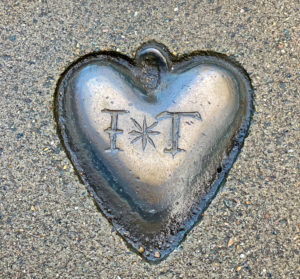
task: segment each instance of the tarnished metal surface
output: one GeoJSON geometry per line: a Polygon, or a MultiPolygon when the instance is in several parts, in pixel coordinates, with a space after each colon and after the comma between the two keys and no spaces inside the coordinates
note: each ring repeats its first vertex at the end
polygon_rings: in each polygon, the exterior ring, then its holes
{"type": "Polygon", "coordinates": [[[84,58],[70,67],[63,76],[57,90],[57,120],[65,146],[75,167],[83,181],[93,193],[99,206],[115,227],[133,247],[140,250],[147,259],[154,260],[163,258],[176,246],[198,218],[215,194],[225,175],[236,157],[249,124],[251,109],[251,88],[249,80],[241,68],[222,56],[199,53],[176,61],[162,45],[150,43],[143,46],[138,52],[133,61],[116,53],[102,53],[84,58]]]}

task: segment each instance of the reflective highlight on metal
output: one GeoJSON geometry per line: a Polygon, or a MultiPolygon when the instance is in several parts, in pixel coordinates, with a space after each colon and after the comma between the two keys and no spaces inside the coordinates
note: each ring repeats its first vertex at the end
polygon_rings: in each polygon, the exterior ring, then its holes
{"type": "Polygon", "coordinates": [[[116,52],[102,52],[84,57],[69,67],[60,79],[55,97],[56,115],[59,133],[69,156],[80,178],[93,195],[100,209],[116,229],[139,254],[151,261],[158,261],[164,258],[176,247],[199,218],[215,195],[240,150],[250,122],[252,106],[252,91],[249,79],[245,71],[240,66],[223,55],[206,52],[198,52],[178,59],[170,54],[166,47],[153,41],[142,46],[133,60],[116,52]]]}

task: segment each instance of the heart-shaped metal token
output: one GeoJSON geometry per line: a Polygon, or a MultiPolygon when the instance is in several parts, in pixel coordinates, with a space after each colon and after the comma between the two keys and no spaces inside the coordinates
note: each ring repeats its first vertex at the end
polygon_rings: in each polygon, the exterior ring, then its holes
{"type": "Polygon", "coordinates": [[[69,67],[63,75],[58,84],[56,98],[56,117],[60,134],[68,154],[81,179],[93,195],[102,211],[119,233],[140,253],[149,260],[161,260],[175,248],[199,218],[214,196],[236,157],[240,149],[250,122],[252,103],[252,93],[250,81],[245,71],[238,65],[223,55],[206,52],[198,52],[179,59],[171,55],[163,45],[151,42],[139,49],[134,59],[112,52],[102,52],[84,57],[69,67]]]}

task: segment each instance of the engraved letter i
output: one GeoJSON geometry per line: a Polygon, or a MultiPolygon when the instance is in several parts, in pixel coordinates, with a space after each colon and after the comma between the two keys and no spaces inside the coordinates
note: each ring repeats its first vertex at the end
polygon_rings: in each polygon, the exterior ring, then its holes
{"type": "Polygon", "coordinates": [[[111,116],[111,126],[104,130],[104,131],[109,134],[110,140],[110,148],[109,148],[104,151],[111,152],[115,152],[122,151],[121,149],[117,148],[116,144],[116,140],[117,136],[118,135],[123,133],[123,130],[119,129],[118,128],[118,115],[121,114],[128,113],[128,111],[124,110],[115,110],[103,109],[102,112],[107,113],[109,113],[111,116]]]}

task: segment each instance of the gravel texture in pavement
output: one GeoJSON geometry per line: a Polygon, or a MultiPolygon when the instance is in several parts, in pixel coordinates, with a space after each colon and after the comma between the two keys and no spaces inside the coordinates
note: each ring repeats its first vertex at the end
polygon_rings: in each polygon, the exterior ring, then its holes
{"type": "Polygon", "coordinates": [[[192,1],[45,1],[3,1],[0,6],[0,278],[202,278],[299,278],[299,192],[299,130],[300,100],[299,96],[300,48],[300,4],[298,0],[269,1],[222,1],[214,0],[192,1]],[[255,91],[254,101],[255,109],[251,126],[242,151],[230,172],[227,181],[202,218],[178,248],[164,261],[158,264],[150,264],[130,250],[98,210],[92,198],[78,178],[59,141],[53,114],[53,99],[57,82],[62,72],[76,59],[93,51],[116,50],[132,57],[141,44],[152,39],[164,43],[176,56],[198,50],[212,50],[232,56],[243,65],[250,75],[255,91]]]}

